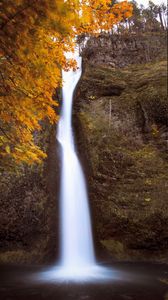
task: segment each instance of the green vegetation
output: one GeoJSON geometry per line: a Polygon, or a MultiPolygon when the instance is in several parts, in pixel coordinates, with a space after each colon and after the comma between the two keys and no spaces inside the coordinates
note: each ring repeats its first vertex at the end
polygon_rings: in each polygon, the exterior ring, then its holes
{"type": "MultiPolygon", "coordinates": [[[[94,67],[91,65],[86,68],[80,88],[80,103],[77,121],[83,129],[87,151],[89,153],[90,171],[89,177],[90,195],[94,212],[98,236],[104,247],[108,249],[114,257],[130,258],[129,253],[134,250],[134,257],[139,257],[138,249],[141,249],[141,256],[149,257],[150,251],[154,251],[152,257],[159,260],[165,258],[162,252],[167,251],[168,235],[167,227],[168,217],[168,150],[167,146],[168,124],[168,113],[166,79],[166,61],[162,61],[143,65],[133,65],[123,69],[113,69],[109,67],[101,66],[94,67]]],[[[78,148],[85,147],[80,139],[78,148]]]]}

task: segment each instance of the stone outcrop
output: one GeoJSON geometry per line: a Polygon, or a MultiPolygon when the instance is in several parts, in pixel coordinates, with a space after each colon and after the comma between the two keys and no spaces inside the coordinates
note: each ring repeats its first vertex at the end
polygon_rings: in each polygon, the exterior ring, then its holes
{"type": "Polygon", "coordinates": [[[89,39],[83,52],[83,55],[88,61],[94,65],[97,64],[104,64],[109,65],[112,67],[123,67],[127,66],[131,64],[141,64],[160,59],[165,59],[167,55],[167,39],[166,32],[159,33],[131,34],[118,35],[118,34],[109,35],[103,34],[98,37],[93,37],[89,39]]]}
{"type": "Polygon", "coordinates": [[[166,80],[167,70],[167,65],[166,61],[151,63],[144,65],[133,65],[123,69],[113,68],[107,65],[95,66],[87,61],[85,65],[85,70],[77,92],[74,108],[74,126],[79,154],[83,163],[88,181],[89,196],[92,209],[97,245],[102,245],[114,258],[123,259],[143,259],[162,260],[166,259],[168,248],[168,158],[168,106],[166,80]]]}

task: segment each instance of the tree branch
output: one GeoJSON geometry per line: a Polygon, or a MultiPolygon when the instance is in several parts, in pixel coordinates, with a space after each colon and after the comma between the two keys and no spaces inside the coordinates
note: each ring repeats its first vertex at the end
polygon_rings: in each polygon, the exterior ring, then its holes
{"type": "MultiPolygon", "coordinates": [[[[27,5],[23,7],[14,14],[12,16],[8,17],[8,20],[2,23],[0,27],[1,30],[3,30],[6,25],[14,19],[20,14],[24,11],[31,7],[32,7],[32,3],[31,3],[27,4],[27,5]]],[[[32,1],[30,2],[34,2],[36,1],[32,1]]]]}
{"type": "Polygon", "coordinates": [[[6,133],[4,129],[0,126],[0,129],[5,136],[11,141],[13,140],[6,134],[6,133]]]}

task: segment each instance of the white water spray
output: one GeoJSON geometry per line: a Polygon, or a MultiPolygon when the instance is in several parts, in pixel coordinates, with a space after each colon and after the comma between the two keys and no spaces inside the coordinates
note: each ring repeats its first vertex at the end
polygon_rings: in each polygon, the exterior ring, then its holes
{"type": "Polygon", "coordinates": [[[91,226],[86,185],[82,169],[75,150],[74,143],[71,120],[72,113],[73,95],[74,90],[81,76],[81,57],[76,57],[78,68],[76,71],[71,70],[67,72],[63,71],[63,98],[62,111],[58,127],[58,133],[57,138],[61,145],[62,149],[62,163],[61,186],[60,198],[61,206],[61,266],[69,273],[80,272],[89,267],[95,264],[93,244],[91,226]]]}
{"type": "Polygon", "coordinates": [[[72,114],[73,94],[76,86],[80,78],[82,70],[81,63],[81,59],[78,54],[75,58],[79,67],[76,71],[71,70],[67,72],[63,72],[63,97],[62,110],[58,126],[58,131],[57,138],[61,146],[62,155],[61,162],[61,180],[60,203],[60,210],[61,230],[60,234],[61,240],[61,255],[59,264],[40,274],[40,279],[47,280],[58,280],[83,281],[108,280],[112,278],[112,273],[110,269],[98,265],[95,258],[94,251],[92,234],[90,217],[88,201],[86,185],[84,175],[75,150],[72,126],[72,114]]]}

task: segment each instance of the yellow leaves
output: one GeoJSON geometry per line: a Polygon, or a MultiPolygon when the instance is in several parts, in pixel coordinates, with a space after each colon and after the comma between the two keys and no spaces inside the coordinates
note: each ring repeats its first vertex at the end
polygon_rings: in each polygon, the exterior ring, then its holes
{"type": "Polygon", "coordinates": [[[93,100],[97,98],[93,95],[92,95],[88,97],[90,98],[88,99],[93,100]]]}
{"type": "Polygon", "coordinates": [[[0,76],[2,80],[0,87],[1,98],[0,101],[0,116],[4,132],[0,139],[1,153],[4,156],[10,156],[20,163],[40,162],[46,155],[33,143],[34,133],[37,130],[42,130],[40,124],[47,118],[52,124],[58,120],[58,115],[57,117],[53,108],[59,104],[52,97],[54,90],[62,86],[61,70],[76,69],[76,61],[71,59],[66,58],[65,52],[73,51],[75,46],[75,38],[82,33],[93,34],[99,34],[101,30],[109,30],[113,25],[124,18],[128,18],[131,14],[132,8],[131,4],[126,1],[111,5],[111,0],[49,0],[37,1],[18,0],[14,1],[3,1],[1,5],[1,13],[3,25],[1,41],[0,57],[1,71],[0,76]],[[9,20],[9,15],[13,17],[9,20]]]}
{"type": "Polygon", "coordinates": [[[151,198],[146,198],[144,199],[146,202],[150,202],[151,200],[151,198]]]}
{"type": "Polygon", "coordinates": [[[22,146],[15,147],[15,148],[12,154],[13,158],[15,159],[17,163],[23,163],[23,162],[27,164],[32,164],[32,162],[39,163],[41,163],[43,159],[47,157],[47,155],[41,150],[36,146],[32,144],[30,144],[28,148],[25,146],[24,145],[22,146]]]}
{"type": "Polygon", "coordinates": [[[151,127],[151,132],[154,137],[158,137],[159,135],[159,130],[156,124],[152,124],[151,127]]]}
{"type": "Polygon", "coordinates": [[[65,60],[65,62],[63,66],[63,68],[66,72],[67,71],[72,68],[74,70],[76,70],[77,66],[77,64],[76,60],[72,59],[67,59],[69,60],[65,60]]]}
{"type": "Polygon", "coordinates": [[[2,135],[0,135],[0,146],[4,145],[7,141],[6,137],[2,135]]]}
{"type": "Polygon", "coordinates": [[[152,183],[151,179],[146,179],[145,182],[146,185],[152,185],[152,183]]]}
{"type": "Polygon", "coordinates": [[[84,1],[83,4],[83,11],[82,9],[83,14],[81,17],[81,28],[78,28],[78,30],[81,34],[81,32],[98,33],[102,30],[106,30],[107,31],[111,29],[113,25],[119,22],[125,18],[128,18],[132,13],[132,5],[126,1],[121,2],[113,5],[111,5],[111,1],[106,0],[102,1],[97,0],[95,1],[91,0],[87,2],[87,6],[84,1]]]}
{"type": "Polygon", "coordinates": [[[132,16],[132,11],[126,11],[124,16],[126,17],[124,18],[128,18],[132,16]]]}
{"type": "Polygon", "coordinates": [[[5,151],[8,153],[6,154],[10,154],[10,146],[8,144],[5,148],[5,151]]]}
{"type": "Polygon", "coordinates": [[[47,118],[49,119],[51,123],[54,123],[54,121],[57,121],[57,118],[55,113],[53,109],[49,106],[47,106],[46,110],[47,114],[47,118]]]}

